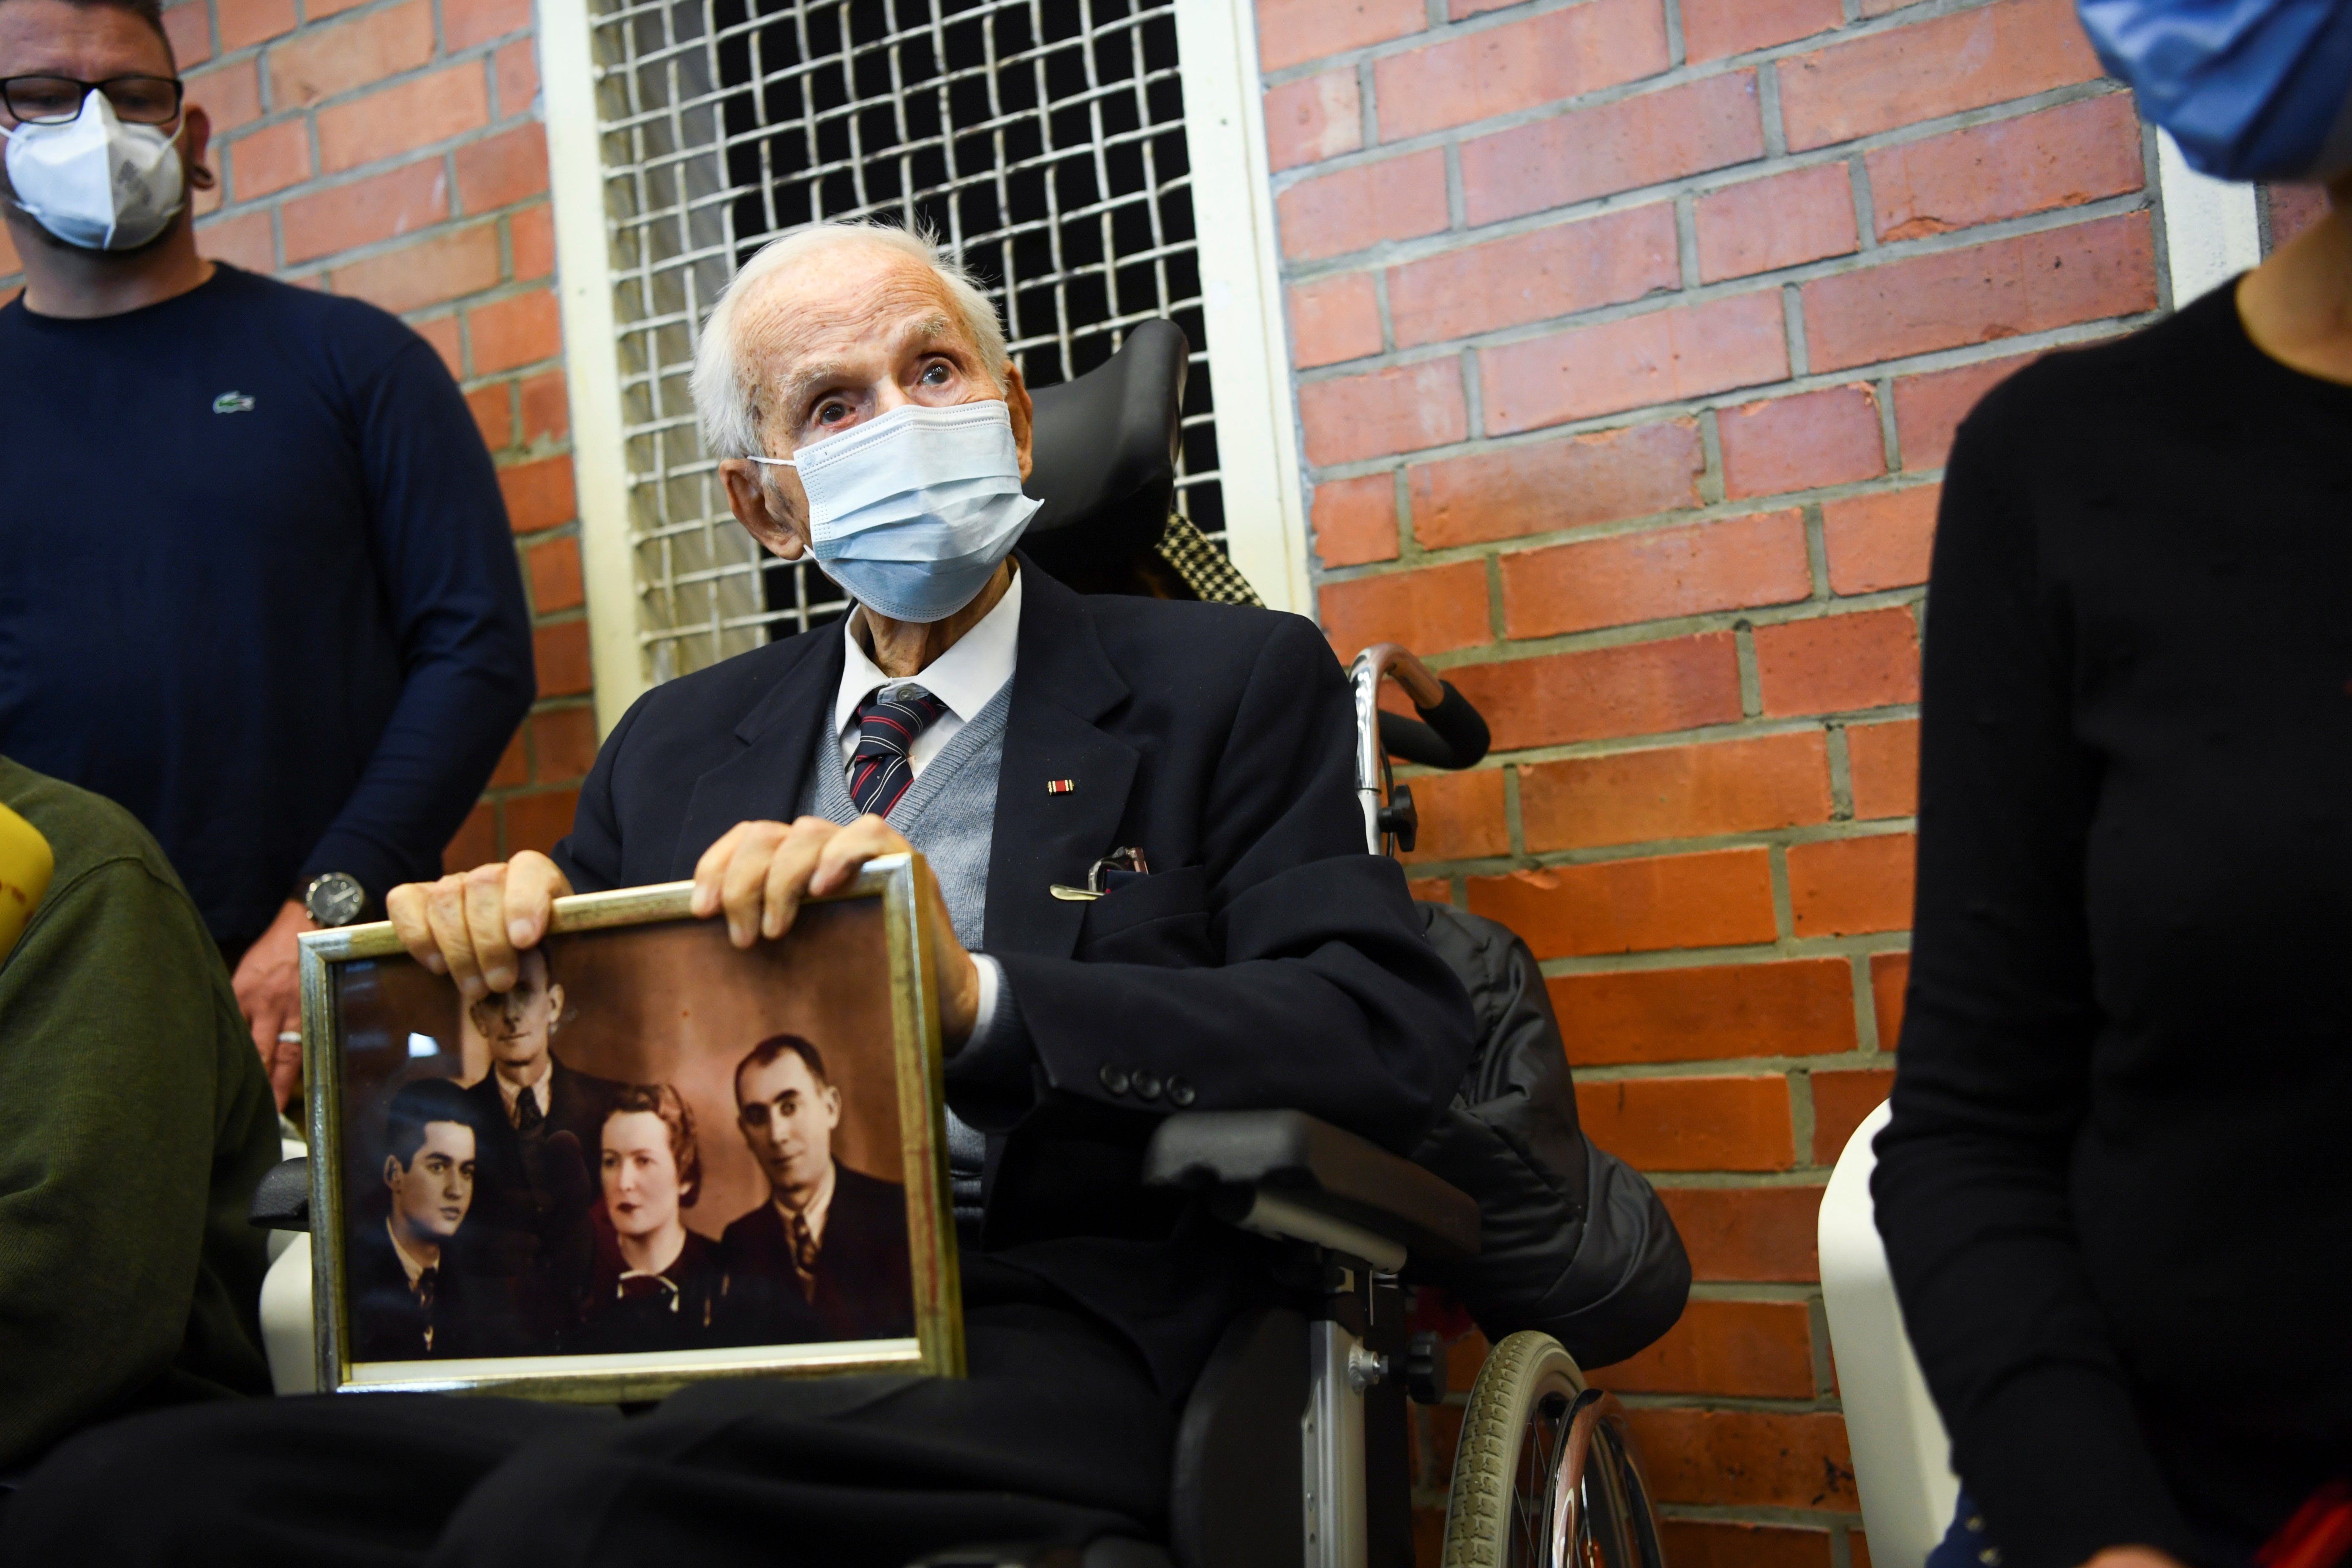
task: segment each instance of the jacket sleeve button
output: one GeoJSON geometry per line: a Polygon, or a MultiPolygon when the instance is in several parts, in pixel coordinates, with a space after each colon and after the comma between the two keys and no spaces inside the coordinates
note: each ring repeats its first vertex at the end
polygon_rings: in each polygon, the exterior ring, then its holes
{"type": "Polygon", "coordinates": [[[1131,1083],[1132,1090],[1137,1097],[1147,1101],[1158,1099],[1162,1089],[1161,1080],[1156,1076],[1147,1071],[1139,1071],[1132,1075],[1131,1083]]]}
{"type": "Polygon", "coordinates": [[[1113,1065],[1105,1064],[1099,1068],[1098,1077],[1104,1089],[1112,1095],[1123,1095],[1129,1091],[1130,1085],[1129,1077],[1124,1070],[1113,1065]]]}
{"type": "Polygon", "coordinates": [[[1190,1107],[1196,1099],[1195,1089],[1185,1079],[1171,1076],[1166,1082],[1165,1091],[1170,1103],[1181,1109],[1190,1107]]]}

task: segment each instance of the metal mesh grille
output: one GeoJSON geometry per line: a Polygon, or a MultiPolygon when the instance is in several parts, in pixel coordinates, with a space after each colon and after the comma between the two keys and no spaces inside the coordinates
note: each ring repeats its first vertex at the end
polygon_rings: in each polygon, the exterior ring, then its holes
{"type": "Polygon", "coordinates": [[[840,616],[846,605],[823,574],[763,556],[734,521],[696,430],[688,385],[699,324],[734,268],[772,235],[820,217],[870,216],[929,226],[981,279],[1003,315],[1014,356],[1033,387],[1076,376],[1109,357],[1136,321],[1171,317],[1193,343],[1178,492],[1182,510],[1214,539],[1223,526],[1171,0],[610,0],[593,20],[625,441],[644,638],[656,681],[840,616]]]}

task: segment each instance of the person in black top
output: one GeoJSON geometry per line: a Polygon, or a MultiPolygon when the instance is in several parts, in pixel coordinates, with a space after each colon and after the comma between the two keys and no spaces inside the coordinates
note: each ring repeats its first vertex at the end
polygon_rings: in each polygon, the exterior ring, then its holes
{"type": "Polygon", "coordinates": [[[203,109],[184,106],[154,0],[0,0],[0,130],[44,141],[104,120],[125,158],[149,170],[145,204],[95,237],[72,221],[70,184],[16,193],[0,177],[0,206],[26,274],[22,297],[0,308],[0,356],[10,400],[0,431],[0,752],[126,805],[158,839],[235,972],[235,990],[283,1106],[299,1072],[297,937],[318,919],[340,924],[375,910],[394,884],[431,876],[535,694],[529,617],[496,473],[455,383],[424,339],[374,306],[263,279],[198,256],[184,190],[210,186],[203,109]]]}
{"type": "Polygon", "coordinates": [[[1992,391],[1962,426],[1948,465],[1933,563],[1926,661],[1916,922],[1891,1124],[1876,1140],[1875,1206],[1911,1337],[1953,1439],[1955,1462],[2010,1568],[2240,1565],[2318,1488],[2352,1471],[2352,179],[2339,179],[2333,214],[2242,279],[2128,339],[2044,358],[1992,391]]]}
{"type": "Polygon", "coordinates": [[[780,1320],[761,1336],[768,1343],[795,1336],[802,1303],[814,1307],[828,1340],[904,1338],[915,1332],[905,1189],[901,1184],[856,1171],[836,1159],[831,1143],[841,1116],[841,1097],[814,1043],[789,1033],[761,1041],[739,1064],[734,1077],[740,1130],[770,1183],[770,1199],[729,1225],[721,1237],[729,1268],[740,1279],[770,1289],[780,1320]]]}

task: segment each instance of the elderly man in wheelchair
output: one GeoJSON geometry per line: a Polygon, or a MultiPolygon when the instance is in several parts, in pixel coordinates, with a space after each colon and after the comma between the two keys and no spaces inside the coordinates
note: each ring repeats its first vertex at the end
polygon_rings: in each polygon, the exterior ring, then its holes
{"type": "MultiPolygon", "coordinates": [[[[387,910],[413,954],[476,999],[514,987],[562,894],[692,878],[694,909],[745,948],[789,931],[803,899],[841,889],[873,858],[919,850],[943,1041],[970,1375],[712,1382],[630,1415],[429,1394],[195,1407],[101,1427],[64,1450],[19,1498],[10,1524],[51,1561],[787,1562],[834,1564],[1393,1564],[1410,1561],[1403,1398],[1443,1396],[1441,1359],[1407,1339],[1401,1268],[1462,1267],[1483,1251],[1477,1187],[1519,1180],[1542,1129],[1497,1139],[1471,1102],[1518,1117],[1564,1098],[1557,1031],[1524,946],[1438,921],[1378,848],[1412,824],[1375,742],[1373,689],[1391,664],[1428,717],[1457,739],[1483,726],[1410,658],[1360,661],[1354,691],[1309,622],[1244,605],[1081,595],[1014,546],[1031,524],[1033,402],[985,298],[924,239],[896,230],[823,224],[775,241],[743,268],[707,324],[693,393],[735,516],[773,554],[814,561],[859,602],[847,622],[774,643],[649,691],[606,739],[562,845],[392,893],[387,910]],[[1536,1068],[1473,1061],[1538,1008],[1536,1068]]],[[[1547,1336],[1517,1334],[1490,1361],[1464,1439],[1450,1562],[1660,1563],[1640,1483],[1569,1354],[1547,1336]]],[[[1562,1236],[1616,1226],[1618,1249],[1570,1291],[1663,1304],[1601,1354],[1622,1354],[1671,1322],[1688,1274],[1647,1188],[1576,1139],[1571,1108],[1532,1211],[1562,1217],[1497,1243],[1558,1290],[1562,1236]]],[[[1134,336],[1181,376],[1181,335],[1134,336]]],[[[1460,757],[1424,730],[1431,761],[1460,757]]]]}

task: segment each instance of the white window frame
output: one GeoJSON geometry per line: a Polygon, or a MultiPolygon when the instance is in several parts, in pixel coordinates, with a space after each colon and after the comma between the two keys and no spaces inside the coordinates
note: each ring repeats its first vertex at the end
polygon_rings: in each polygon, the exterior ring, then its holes
{"type": "MultiPolygon", "coordinates": [[[[1282,299],[1254,16],[1244,0],[1174,0],[1204,322],[1211,350],[1220,487],[1230,556],[1270,606],[1313,615],[1298,433],[1282,299]],[[1211,215],[1243,215],[1241,221],[1211,221],[1211,215]]],[[[651,683],[633,544],[610,255],[591,41],[591,0],[540,0],[537,36],[549,159],[583,562],[599,731],[606,733],[651,683]]]]}

